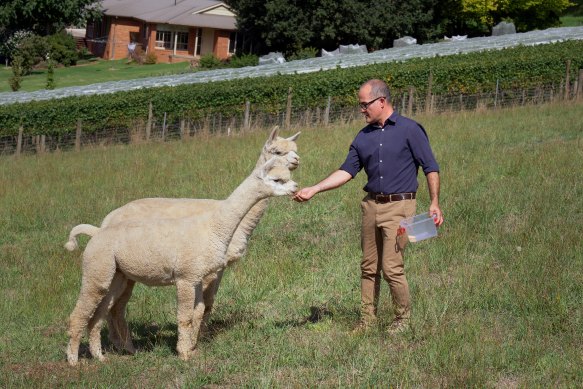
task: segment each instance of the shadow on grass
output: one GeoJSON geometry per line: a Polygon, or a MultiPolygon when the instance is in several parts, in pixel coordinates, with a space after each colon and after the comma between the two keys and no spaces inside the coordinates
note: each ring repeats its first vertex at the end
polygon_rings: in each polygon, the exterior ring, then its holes
{"type": "MultiPolygon", "coordinates": [[[[176,323],[166,323],[161,325],[155,322],[147,323],[130,322],[129,324],[132,334],[132,339],[135,347],[138,352],[151,352],[157,347],[162,347],[167,348],[174,353],[177,342],[177,334],[178,332],[176,323]]],[[[208,342],[220,334],[228,331],[241,323],[245,322],[249,323],[259,319],[258,314],[248,311],[233,311],[225,317],[220,319],[211,319],[206,328],[201,328],[201,331],[198,342],[208,342]]],[[[333,311],[325,304],[320,306],[311,306],[307,315],[301,318],[276,322],[275,324],[276,328],[299,327],[309,324],[314,324],[327,319],[331,319],[334,315],[333,311]]],[[[104,351],[121,355],[128,354],[126,350],[117,350],[108,338],[107,328],[102,334],[101,338],[104,351]]],[[[90,358],[89,346],[86,341],[81,343],[79,356],[85,358],[90,358]]],[[[346,316],[352,316],[356,312],[346,312],[346,316]]]]}
{"type": "Polygon", "coordinates": [[[327,318],[331,319],[334,315],[331,309],[329,309],[327,305],[323,305],[319,306],[311,306],[309,314],[301,319],[281,321],[276,323],[275,325],[277,328],[296,327],[300,327],[305,325],[309,323],[314,324],[319,322],[327,318]]]}

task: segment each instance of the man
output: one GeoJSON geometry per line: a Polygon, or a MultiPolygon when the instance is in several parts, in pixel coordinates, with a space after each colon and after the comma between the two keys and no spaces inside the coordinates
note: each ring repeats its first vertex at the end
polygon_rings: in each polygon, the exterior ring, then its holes
{"type": "Polygon", "coordinates": [[[415,215],[418,167],[421,167],[426,176],[431,202],[429,211],[438,226],[443,223],[443,215],[439,205],[439,167],[432,152],[427,135],[422,126],[412,120],[399,115],[392,107],[389,88],[382,80],[372,79],[361,85],[358,95],[360,108],[368,125],[359,132],[350,146],[347,158],[340,168],[314,186],[303,188],[295,194],[294,200],[300,202],[307,201],[317,193],[337,188],[348,182],[364,167],[368,180],[364,188],[367,194],[361,203],[362,211],[361,242],[363,254],[361,264],[361,319],[355,330],[367,329],[375,322],[382,274],[389,285],[395,311],[395,317],[387,332],[395,333],[406,329],[409,325],[411,307],[409,289],[404,270],[402,239],[398,238],[399,223],[403,218],[415,215]]]}

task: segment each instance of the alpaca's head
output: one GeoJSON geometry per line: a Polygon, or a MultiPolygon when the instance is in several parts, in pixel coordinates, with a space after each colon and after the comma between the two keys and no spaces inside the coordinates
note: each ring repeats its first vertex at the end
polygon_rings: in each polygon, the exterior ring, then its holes
{"type": "Polygon", "coordinates": [[[299,137],[300,132],[288,138],[278,137],[279,127],[276,126],[272,131],[262,150],[261,158],[261,162],[265,162],[272,157],[276,157],[278,159],[278,163],[286,167],[290,170],[296,169],[299,165],[300,156],[297,153],[297,145],[295,141],[299,137]]]}
{"type": "Polygon", "coordinates": [[[279,164],[277,158],[273,157],[264,164],[258,169],[256,170],[257,174],[256,177],[262,182],[263,190],[268,196],[275,196],[292,195],[298,190],[298,184],[291,179],[291,173],[288,167],[279,164]]]}

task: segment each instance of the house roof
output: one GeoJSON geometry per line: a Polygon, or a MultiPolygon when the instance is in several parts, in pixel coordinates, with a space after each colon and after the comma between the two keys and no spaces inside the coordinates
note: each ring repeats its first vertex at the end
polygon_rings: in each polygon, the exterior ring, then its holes
{"type": "Polygon", "coordinates": [[[101,2],[105,15],[129,17],[152,23],[160,23],[176,25],[213,28],[228,30],[236,30],[236,24],[235,15],[231,9],[222,1],[201,0],[102,0],[101,2]]]}

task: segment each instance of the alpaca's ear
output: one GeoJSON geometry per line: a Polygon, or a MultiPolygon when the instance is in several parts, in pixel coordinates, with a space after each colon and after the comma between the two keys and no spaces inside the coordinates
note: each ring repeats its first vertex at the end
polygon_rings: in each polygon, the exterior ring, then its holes
{"type": "Polygon", "coordinates": [[[299,132],[294,135],[286,139],[286,140],[295,142],[297,138],[298,138],[301,133],[302,132],[299,132]]]}
{"type": "Polygon", "coordinates": [[[268,139],[265,144],[266,146],[272,143],[277,139],[279,132],[279,126],[276,125],[272,130],[268,139]]]}

